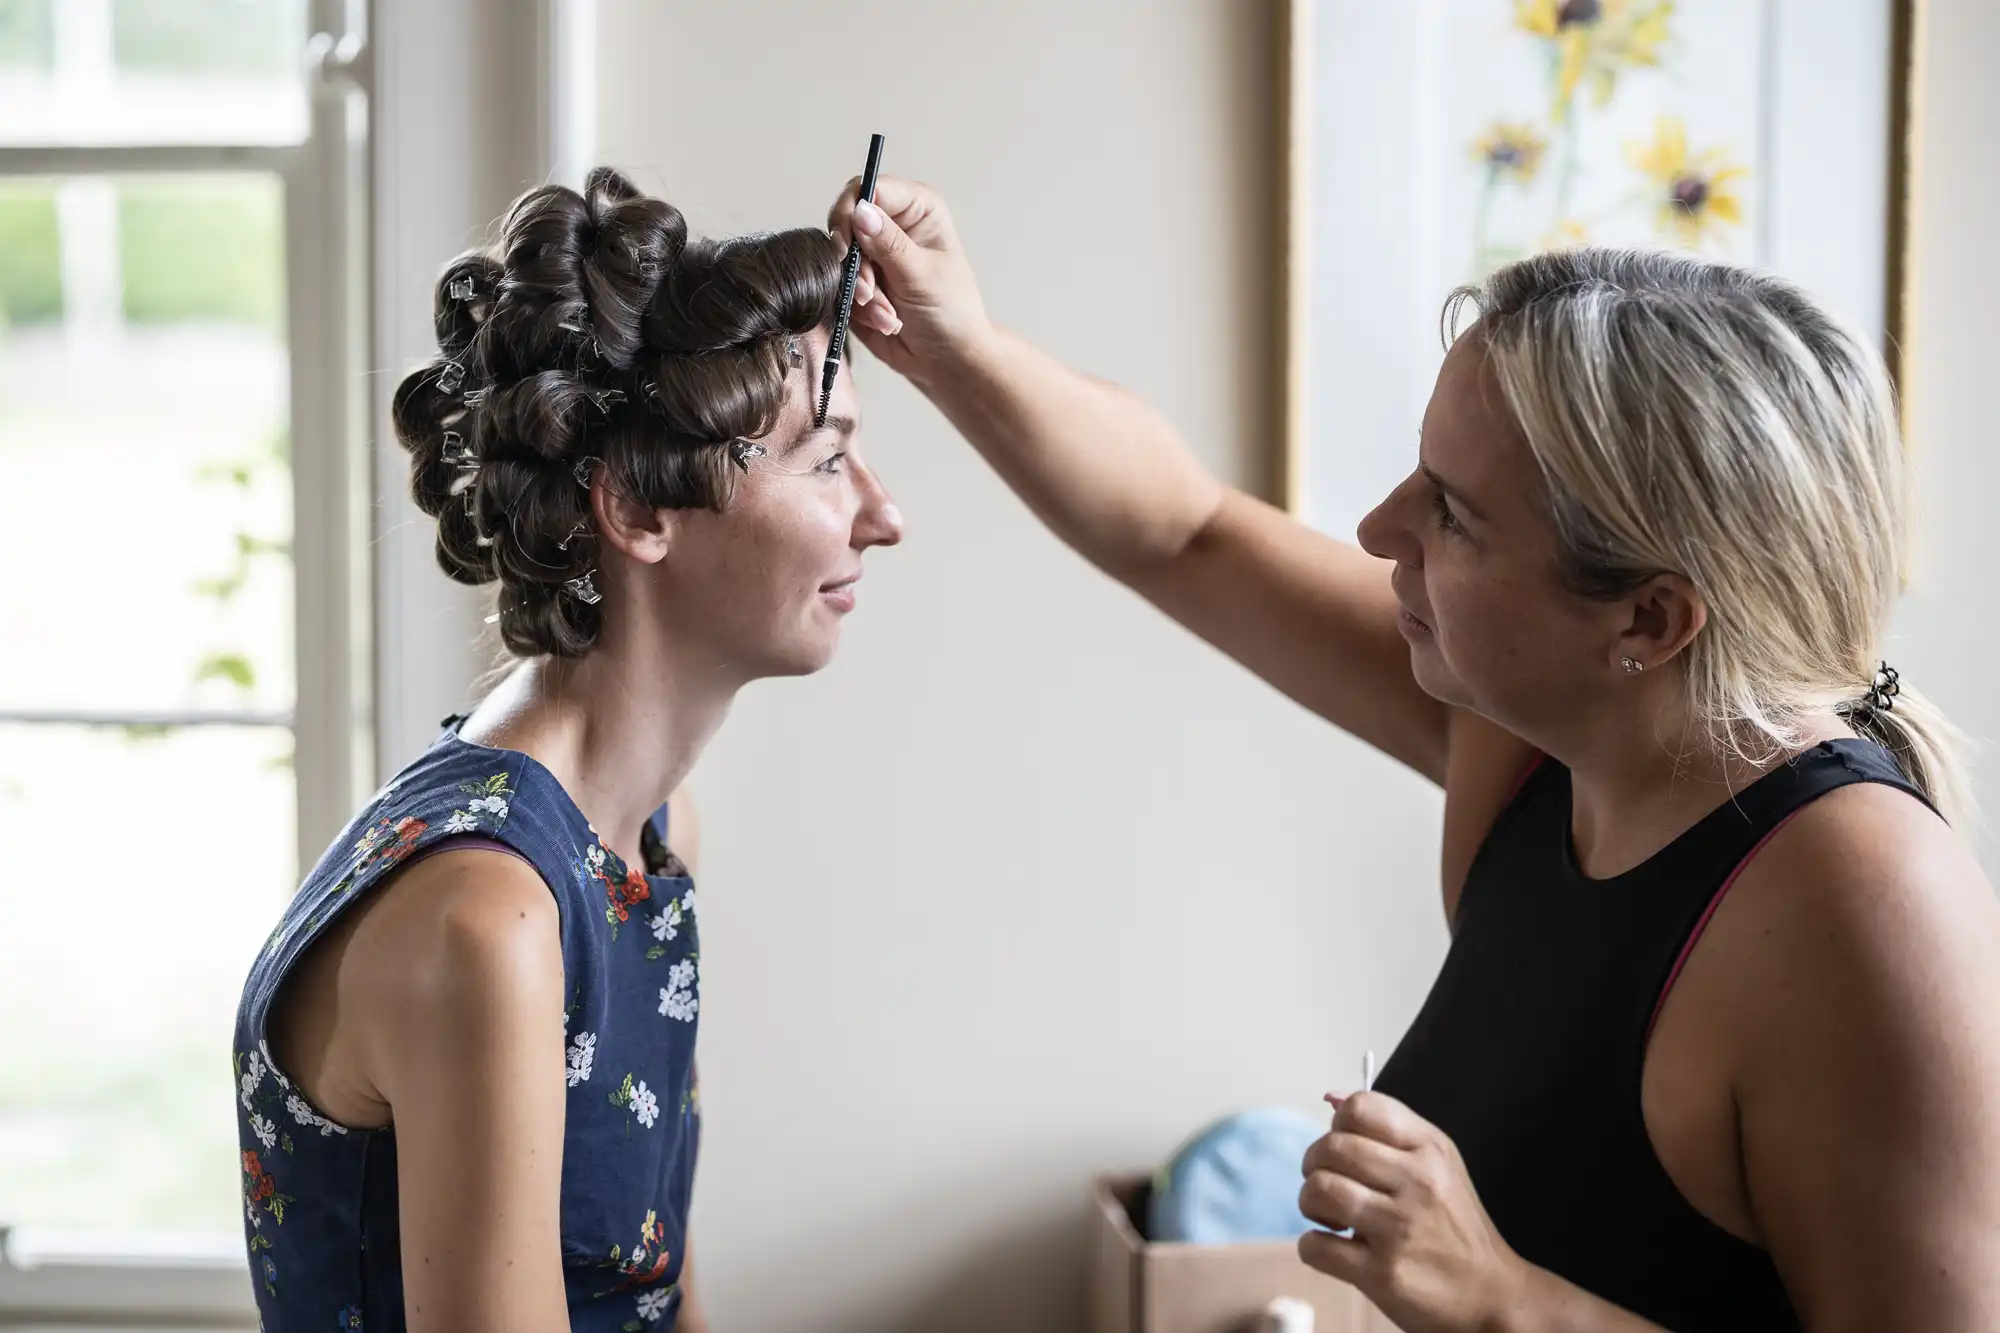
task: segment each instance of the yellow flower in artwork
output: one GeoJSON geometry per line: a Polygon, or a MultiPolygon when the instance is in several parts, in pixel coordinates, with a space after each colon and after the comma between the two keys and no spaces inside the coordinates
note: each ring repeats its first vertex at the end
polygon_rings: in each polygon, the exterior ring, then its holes
{"type": "Polygon", "coordinates": [[[1496,121],[1472,144],[1474,162],[1487,168],[1495,177],[1506,176],[1525,186],[1533,181],[1548,147],[1547,140],[1528,124],[1496,121]]]}
{"type": "Polygon", "coordinates": [[[1534,35],[1546,38],[1553,38],[1562,26],[1561,12],[1564,7],[1559,0],[1515,0],[1515,23],[1517,27],[1534,35]]]}
{"type": "Polygon", "coordinates": [[[1672,236],[1684,246],[1698,249],[1712,228],[1720,225],[1737,226],[1743,222],[1742,200],[1736,185],[1749,174],[1747,168],[1730,161],[1726,153],[1716,149],[1691,157],[1684,124],[1678,117],[1661,116],[1652,140],[1628,145],[1631,162],[1651,180],[1656,190],[1656,225],[1661,232],[1672,236]]]}
{"type": "Polygon", "coordinates": [[[1565,119],[1579,87],[1587,80],[1596,106],[1608,104],[1621,70],[1658,65],[1669,36],[1674,0],[1515,0],[1514,26],[1550,44],[1553,70],[1552,115],[1559,124],[1565,119]]]}

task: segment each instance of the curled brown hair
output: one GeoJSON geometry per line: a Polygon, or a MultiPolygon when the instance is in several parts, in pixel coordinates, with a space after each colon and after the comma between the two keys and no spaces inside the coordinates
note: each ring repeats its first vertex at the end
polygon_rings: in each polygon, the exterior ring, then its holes
{"type": "Polygon", "coordinates": [[[828,233],[806,228],[723,240],[689,239],[682,213],[662,200],[646,197],[614,170],[592,170],[582,192],[550,185],[524,193],[508,211],[497,246],[462,254],[437,279],[434,316],[440,355],[404,378],[393,397],[393,427],[411,458],[411,489],[418,506],[438,521],[437,559],[447,576],[470,585],[500,582],[499,629],[505,646],[516,655],[575,657],[589,650],[601,629],[601,607],[577,594],[575,582],[596,568],[599,550],[582,473],[647,508],[723,508],[730,490],[729,445],[771,431],[785,403],[791,340],[832,321],[842,256],[828,233]]]}

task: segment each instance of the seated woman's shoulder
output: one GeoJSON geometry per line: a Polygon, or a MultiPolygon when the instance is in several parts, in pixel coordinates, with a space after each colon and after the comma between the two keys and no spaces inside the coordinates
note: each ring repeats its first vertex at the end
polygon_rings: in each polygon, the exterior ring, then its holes
{"type": "Polygon", "coordinates": [[[379,993],[384,999],[422,1004],[457,999],[479,999],[491,988],[511,989],[550,969],[559,994],[562,974],[558,910],[550,890],[530,863],[490,848],[443,851],[414,864],[383,886],[356,930],[351,949],[353,961],[378,974],[379,993]]]}

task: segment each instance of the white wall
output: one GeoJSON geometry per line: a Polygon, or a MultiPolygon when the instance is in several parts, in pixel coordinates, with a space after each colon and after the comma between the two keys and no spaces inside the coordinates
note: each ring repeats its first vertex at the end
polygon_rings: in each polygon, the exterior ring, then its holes
{"type": "MultiPolygon", "coordinates": [[[[1278,699],[1053,545],[915,394],[863,362],[868,443],[912,523],[907,546],[875,557],[842,661],[819,679],[763,685],[747,695],[696,779],[707,820],[704,1075],[709,1134],[697,1203],[698,1269],[725,1329],[1073,1329],[1081,1324],[1081,1189],[1095,1169],[1148,1166],[1208,1115],[1253,1101],[1300,1101],[1347,1082],[1361,1047],[1389,1048],[1416,1007],[1444,945],[1433,893],[1437,800],[1424,786],[1278,699]]],[[[1085,368],[1123,381],[1164,406],[1219,472],[1254,485],[1269,459],[1270,30],[1262,7],[1225,0],[1046,0],[1000,5],[770,0],[735,7],[604,0],[599,120],[603,159],[632,168],[712,232],[815,223],[878,129],[892,170],[933,180],[953,201],[997,315],[1085,368]]],[[[2000,657],[1991,589],[2000,538],[1984,513],[1994,481],[1990,398],[2000,193],[1990,146],[2000,128],[2000,12],[1987,0],[1929,0],[1912,411],[1926,504],[1914,587],[1892,658],[1979,737],[2000,736],[1988,665],[2000,657]]],[[[386,61],[406,20],[405,115],[466,103],[491,111],[480,139],[396,132],[402,156],[378,163],[379,363],[392,370],[426,350],[429,277],[538,169],[526,159],[518,39],[452,3],[377,7],[386,61]]],[[[385,451],[383,612],[383,763],[394,768],[461,697],[477,615],[429,566],[427,531],[408,531],[394,446],[385,451]]],[[[2000,812],[2000,760],[1989,756],[1979,787],[1988,812],[2000,812]]]]}
{"type": "MultiPolygon", "coordinates": [[[[822,677],[750,690],[695,778],[705,817],[703,1079],[708,1134],[697,1197],[694,1254],[721,1329],[1066,1330],[1082,1324],[1084,1186],[1102,1168],[1148,1168],[1209,1116],[1250,1103],[1299,1103],[1352,1082],[1364,1044],[1387,1052],[1419,1003],[1445,943],[1434,882],[1439,801],[1425,785],[1288,704],[1055,545],[912,390],[864,361],[865,439],[911,526],[904,548],[874,555],[841,660],[822,677]]],[[[1086,368],[1158,401],[1218,471],[1257,484],[1271,452],[1272,27],[1268,7],[1225,0],[1098,2],[673,5],[607,0],[601,11],[600,157],[633,170],[711,233],[818,223],[877,129],[887,135],[886,170],[931,180],[952,202],[996,316],[1086,368]]]]}
{"type": "Polygon", "coordinates": [[[542,179],[546,146],[540,102],[543,14],[535,5],[489,5],[482,0],[426,0],[420,4],[376,2],[372,12],[376,72],[372,114],[375,424],[373,551],[378,671],[374,687],[377,776],[392,775],[431,742],[441,717],[463,706],[467,684],[486,664],[475,645],[482,631],[480,593],[448,581],[434,561],[435,527],[409,499],[408,459],[390,429],[389,406],[395,386],[409,369],[436,354],[431,295],[437,274],[450,257],[486,239],[488,228],[517,194],[542,179]]]}
{"type": "Polygon", "coordinates": [[[2000,525],[1993,517],[2000,477],[1993,384],[2000,357],[2000,282],[1995,250],[2000,231],[2000,95],[1991,71],[2000,54],[2000,7],[1991,0],[1930,0],[1920,55],[1911,337],[1914,361],[1908,384],[1911,446],[1918,467],[1922,502],[1912,582],[1891,656],[1907,682],[1927,691],[1982,746],[1974,776],[1984,824],[1973,831],[1990,878],[2000,876],[2000,696],[1994,685],[2000,657],[2000,525]]]}

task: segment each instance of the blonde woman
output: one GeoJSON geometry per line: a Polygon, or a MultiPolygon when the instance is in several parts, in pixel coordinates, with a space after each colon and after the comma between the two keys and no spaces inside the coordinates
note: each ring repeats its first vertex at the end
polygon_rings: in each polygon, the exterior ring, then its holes
{"type": "Polygon", "coordinates": [[[1878,357],[1792,286],[1734,268],[1664,256],[1587,249],[1524,261],[1453,301],[1468,328],[1449,351],[1424,419],[1417,466],[1362,524],[1356,550],[1209,478],[1154,411],[990,326],[942,200],[921,186],[881,181],[877,206],[836,202],[833,229],[860,234],[867,258],[858,336],[931,398],[1043,520],[1077,550],[1300,703],[1430,777],[1445,790],[1442,891],[1454,943],[1430,997],[1372,1092],[1348,1096],[1304,1164],[1305,1261],[1357,1286],[1406,1330],[1886,1330],[1964,1333],[2000,1328],[2000,908],[1951,820],[1965,815],[1950,728],[1879,656],[1895,595],[1909,500],[1892,396],[1878,357]]]}

